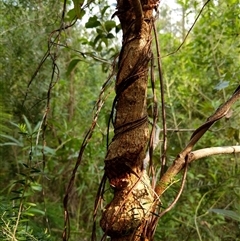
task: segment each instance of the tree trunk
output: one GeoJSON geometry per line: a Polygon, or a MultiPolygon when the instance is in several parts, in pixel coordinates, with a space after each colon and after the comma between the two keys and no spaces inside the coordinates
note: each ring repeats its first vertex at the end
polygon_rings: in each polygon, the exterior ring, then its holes
{"type": "Polygon", "coordinates": [[[112,201],[106,206],[101,218],[101,227],[109,237],[110,235],[112,241],[145,240],[142,230],[146,221],[150,216],[150,210],[154,200],[150,185],[149,177],[144,169],[144,160],[149,136],[146,99],[147,84],[148,78],[149,62],[152,57],[151,46],[151,34],[153,19],[153,10],[157,5],[157,1],[151,0],[118,0],[116,14],[119,18],[121,23],[123,34],[123,43],[119,58],[117,79],[116,80],[116,97],[114,103],[114,107],[116,110],[116,115],[113,121],[114,129],[114,136],[107,153],[105,160],[105,171],[110,184],[114,190],[114,196],[112,201]]]}

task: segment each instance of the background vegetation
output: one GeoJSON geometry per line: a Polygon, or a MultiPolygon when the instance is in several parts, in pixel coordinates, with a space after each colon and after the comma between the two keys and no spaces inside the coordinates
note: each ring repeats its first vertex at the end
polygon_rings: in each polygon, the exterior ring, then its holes
{"type": "MultiPolygon", "coordinates": [[[[70,24],[77,14],[78,20],[74,26],[61,32],[59,37],[51,33],[60,27],[63,1],[25,1],[1,0],[0,5],[1,13],[0,78],[0,160],[1,164],[0,177],[0,240],[61,240],[64,219],[62,205],[63,197],[83,139],[90,125],[96,108],[95,104],[102,86],[115,69],[112,65],[120,48],[121,40],[117,18],[110,19],[115,10],[107,1],[89,1],[81,12],[76,12],[72,2],[68,0],[64,24],[70,24]],[[42,66],[38,65],[49,49],[50,40],[55,43],[42,66]],[[52,79],[53,68],[55,73],[52,79]]],[[[175,52],[183,41],[192,23],[203,5],[201,1],[179,1],[175,10],[165,5],[160,5],[159,19],[157,23],[165,83],[168,135],[168,162],[170,163],[187,142],[193,129],[198,127],[222,103],[227,99],[239,84],[240,74],[240,48],[239,33],[240,25],[238,0],[226,0],[210,1],[182,47],[175,52]],[[178,14],[178,18],[172,17],[178,14]]],[[[214,240],[225,241],[240,240],[240,207],[239,203],[240,197],[240,157],[236,155],[210,157],[196,162],[189,168],[186,187],[182,196],[175,208],[161,219],[156,234],[156,240],[214,240]]],[[[114,76],[107,83],[108,87],[104,94],[106,101],[100,114],[94,134],[84,153],[83,161],[79,169],[70,202],[71,234],[70,240],[90,240],[92,225],[92,214],[96,193],[103,173],[106,144],[107,123],[114,94],[114,76]]],[[[220,121],[200,141],[197,148],[216,146],[238,145],[240,141],[239,121],[240,117],[240,104],[236,103],[230,118],[220,121]]],[[[176,179],[176,184],[169,188],[162,200],[165,207],[172,201],[180,185],[176,179]]],[[[154,152],[154,163],[159,167],[160,148],[154,152]]],[[[149,82],[149,110],[151,110],[151,90],[149,82]]],[[[97,232],[99,236],[103,233],[99,228],[97,232]]]]}

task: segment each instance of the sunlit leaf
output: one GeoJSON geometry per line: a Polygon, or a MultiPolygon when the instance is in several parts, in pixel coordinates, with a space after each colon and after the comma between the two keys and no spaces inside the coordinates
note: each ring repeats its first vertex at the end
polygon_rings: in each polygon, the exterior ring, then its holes
{"type": "Polygon", "coordinates": [[[42,186],[40,184],[36,183],[31,183],[31,186],[32,190],[36,191],[40,191],[38,192],[42,191],[42,186]]]}

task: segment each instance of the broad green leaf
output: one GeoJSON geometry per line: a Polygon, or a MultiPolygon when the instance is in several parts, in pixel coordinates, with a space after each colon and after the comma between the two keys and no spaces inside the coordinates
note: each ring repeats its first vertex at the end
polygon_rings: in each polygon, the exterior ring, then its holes
{"type": "Polygon", "coordinates": [[[102,40],[104,36],[104,34],[99,34],[99,36],[98,34],[94,40],[94,44],[95,46],[100,39],[102,40]]]}
{"type": "Polygon", "coordinates": [[[70,9],[67,14],[68,19],[67,20],[71,22],[73,20],[76,18],[76,12],[74,8],[72,9],[70,9]]]}
{"type": "Polygon", "coordinates": [[[108,40],[105,36],[102,38],[102,42],[104,42],[107,48],[108,46],[108,40]]]}
{"type": "Polygon", "coordinates": [[[97,16],[93,16],[95,17],[90,17],[88,21],[85,25],[86,28],[93,28],[101,25],[101,24],[98,20],[97,16]]]}
{"type": "Polygon", "coordinates": [[[112,33],[108,33],[106,37],[109,39],[112,39],[116,37],[112,34],[112,33]]]}
{"type": "Polygon", "coordinates": [[[99,28],[97,28],[96,31],[98,34],[102,34],[103,33],[103,29],[99,28]]]}
{"type": "Polygon", "coordinates": [[[82,61],[79,59],[73,59],[68,66],[68,68],[66,74],[69,76],[73,69],[75,68],[79,61],[82,61]]]}
{"type": "Polygon", "coordinates": [[[116,24],[115,31],[117,34],[121,29],[121,25],[119,23],[117,26],[116,24]]]}
{"type": "Polygon", "coordinates": [[[82,19],[83,15],[84,17],[85,11],[82,9],[81,8],[84,2],[84,0],[73,0],[74,8],[75,13],[78,19],[82,19]]]}
{"type": "Polygon", "coordinates": [[[84,1],[85,0],[73,0],[74,6],[74,8],[76,15],[78,19],[81,19],[83,15],[81,13],[81,7],[84,1]]]}
{"type": "Polygon", "coordinates": [[[240,222],[240,215],[235,212],[231,210],[219,209],[211,209],[208,211],[212,212],[222,215],[227,218],[230,218],[236,221],[240,222]]]}
{"type": "Polygon", "coordinates": [[[104,25],[105,25],[106,30],[109,32],[115,27],[116,27],[116,25],[115,21],[109,20],[110,21],[106,21],[104,25]]]}

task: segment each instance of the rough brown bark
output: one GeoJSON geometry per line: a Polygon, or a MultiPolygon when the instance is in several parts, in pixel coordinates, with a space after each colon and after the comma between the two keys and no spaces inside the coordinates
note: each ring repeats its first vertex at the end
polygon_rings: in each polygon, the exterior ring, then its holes
{"type": "Polygon", "coordinates": [[[146,102],[146,95],[148,75],[148,64],[152,56],[151,47],[151,34],[153,18],[153,10],[158,3],[150,0],[118,0],[116,15],[120,18],[123,34],[123,44],[119,58],[117,79],[116,82],[116,96],[115,100],[116,117],[113,121],[114,129],[114,136],[107,153],[105,160],[105,171],[110,184],[114,190],[114,195],[113,199],[105,208],[102,215],[101,226],[107,235],[114,241],[141,240],[145,240],[141,228],[149,217],[154,198],[151,190],[149,178],[143,168],[143,161],[146,155],[146,150],[149,137],[146,102]]]}

